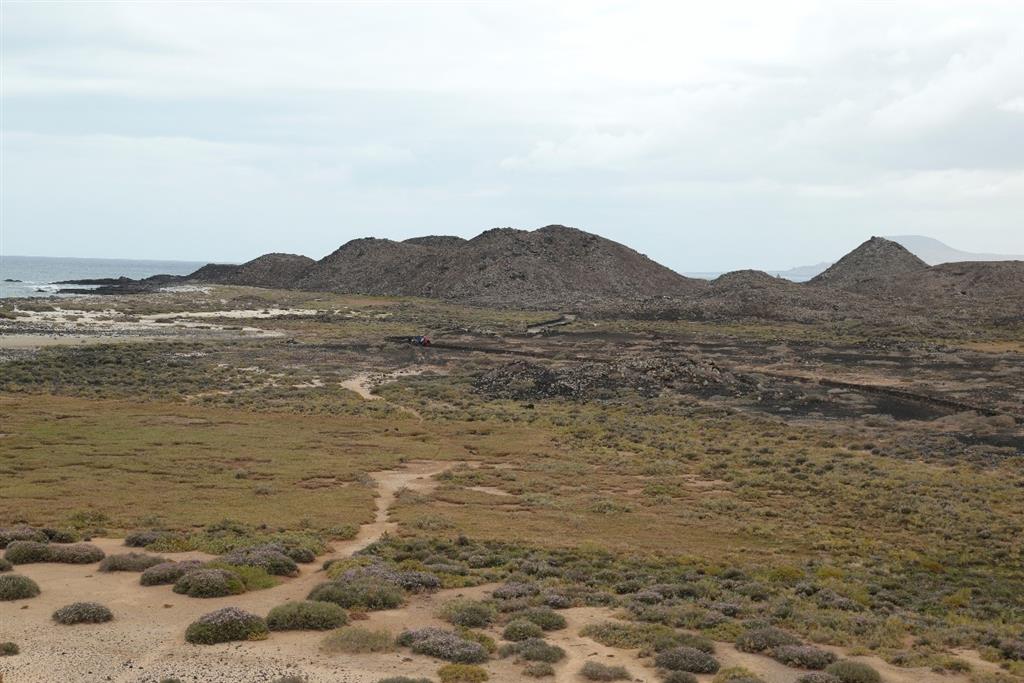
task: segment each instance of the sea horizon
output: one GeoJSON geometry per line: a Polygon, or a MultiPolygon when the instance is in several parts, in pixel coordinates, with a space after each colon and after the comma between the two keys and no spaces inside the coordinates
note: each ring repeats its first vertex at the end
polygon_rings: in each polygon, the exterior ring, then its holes
{"type": "MultiPolygon", "coordinates": [[[[60,286],[54,283],[80,278],[89,279],[126,277],[140,279],[159,274],[186,275],[205,265],[205,261],[183,261],[175,260],[73,257],[34,256],[10,254],[0,254],[0,298],[41,297],[56,296],[60,286]]],[[[83,290],[88,286],[76,287],[83,290]]]]}

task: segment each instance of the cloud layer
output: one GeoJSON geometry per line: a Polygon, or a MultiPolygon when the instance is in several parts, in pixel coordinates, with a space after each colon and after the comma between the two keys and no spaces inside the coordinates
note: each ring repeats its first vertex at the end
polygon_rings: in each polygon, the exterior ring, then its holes
{"type": "Polygon", "coordinates": [[[833,258],[873,234],[928,234],[970,251],[1024,252],[1024,5],[1014,1],[955,3],[637,3],[251,3],[3,3],[2,253],[239,260],[274,250],[321,256],[349,238],[372,235],[400,238],[432,232],[469,236],[489,227],[567,223],[623,241],[680,270],[781,267],[833,258]]]}

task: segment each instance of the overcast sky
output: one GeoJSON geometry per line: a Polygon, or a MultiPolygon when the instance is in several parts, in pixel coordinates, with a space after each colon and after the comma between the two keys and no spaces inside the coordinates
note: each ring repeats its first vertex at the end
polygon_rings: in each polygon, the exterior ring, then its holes
{"type": "Polygon", "coordinates": [[[2,254],[242,261],[268,251],[296,252],[319,258],[353,237],[403,238],[433,233],[469,236],[497,225],[530,228],[561,222],[619,240],[680,271],[714,271],[746,267],[781,268],[836,258],[872,235],[925,234],[970,251],[1024,253],[1024,2],[694,2],[320,3],[2,2],[2,254]]]}

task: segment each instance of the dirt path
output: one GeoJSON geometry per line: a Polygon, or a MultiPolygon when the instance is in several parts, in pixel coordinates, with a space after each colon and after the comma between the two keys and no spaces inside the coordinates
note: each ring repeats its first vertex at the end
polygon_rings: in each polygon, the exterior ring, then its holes
{"type": "MultiPolygon", "coordinates": [[[[438,483],[433,477],[450,467],[451,463],[413,462],[400,469],[371,473],[377,485],[374,522],[362,525],[355,539],[335,544],[331,552],[274,588],[226,598],[202,600],[175,595],[169,586],[141,587],[136,573],[99,574],[95,565],[38,564],[17,566],[17,572],[37,580],[43,591],[39,598],[0,603],[0,641],[12,640],[21,646],[21,655],[0,659],[0,679],[10,683],[76,682],[155,683],[172,676],[188,683],[247,683],[272,680],[285,675],[300,675],[311,683],[373,683],[386,676],[434,677],[439,661],[402,651],[361,655],[327,655],[319,650],[321,634],[306,632],[275,632],[269,640],[195,647],[182,641],[186,625],[201,615],[225,606],[236,606],[261,615],[283,602],[302,599],[325,577],[318,567],[324,559],[349,556],[398,528],[387,514],[401,488],[429,493],[438,483]],[[111,607],[116,619],[107,624],[66,627],[53,624],[49,615],[60,606],[79,600],[94,600],[111,607]]],[[[649,661],[638,658],[637,651],[606,647],[578,634],[587,625],[615,619],[609,608],[583,607],[563,610],[568,628],[547,634],[550,640],[564,649],[567,657],[555,666],[557,683],[583,683],[578,673],[588,660],[626,667],[634,681],[653,683],[659,679],[649,661]]],[[[446,625],[436,617],[441,604],[455,597],[486,599],[494,584],[414,596],[401,609],[373,612],[359,625],[396,633],[405,628],[446,625]]],[[[760,675],[766,683],[794,683],[801,673],[763,656],[739,652],[730,643],[716,643],[716,656],[724,667],[745,666],[760,675]]],[[[873,657],[853,657],[878,669],[886,683],[967,683],[966,675],[940,675],[924,669],[900,669],[873,657]]],[[[522,680],[521,666],[510,659],[494,659],[486,665],[493,683],[509,683],[522,680]]],[[[119,539],[93,539],[108,554],[128,552],[119,539]]],[[[210,555],[194,552],[169,555],[175,559],[211,559],[210,555]]],[[[500,641],[500,628],[494,627],[489,634],[500,641]]],[[[699,676],[701,683],[709,682],[712,676],[699,676]]]]}
{"type": "MultiPolygon", "coordinates": [[[[371,473],[377,484],[375,521],[361,526],[355,540],[335,543],[333,551],[313,564],[301,566],[299,575],[273,588],[224,598],[194,599],[174,594],[169,586],[141,587],[136,573],[98,573],[95,565],[32,564],[19,566],[16,572],[33,578],[42,588],[41,596],[26,601],[0,602],[0,641],[12,640],[20,645],[23,654],[0,660],[0,672],[9,683],[68,681],[114,681],[125,683],[157,681],[172,676],[195,682],[273,680],[254,677],[255,672],[294,673],[296,665],[306,672],[313,666],[322,670],[324,681],[369,681],[381,671],[373,661],[363,662],[364,673],[352,678],[338,677],[340,673],[356,675],[347,662],[325,663],[317,655],[318,634],[300,633],[275,634],[269,641],[200,647],[184,644],[183,633],[186,625],[201,615],[226,606],[236,606],[257,614],[265,614],[273,607],[287,601],[304,599],[311,589],[325,578],[319,567],[322,560],[350,555],[398,528],[396,523],[388,520],[388,511],[402,487],[426,493],[437,484],[432,477],[450,467],[449,463],[413,462],[401,469],[371,473]],[[65,627],[53,623],[49,615],[62,605],[87,599],[108,605],[116,619],[108,624],[65,627]]],[[[108,554],[129,552],[120,539],[93,539],[108,554]]],[[[175,559],[211,559],[207,554],[191,552],[166,555],[175,559]]]]}
{"type": "Polygon", "coordinates": [[[410,367],[387,373],[360,373],[342,382],[342,387],[355,393],[366,400],[381,400],[394,407],[413,416],[422,422],[423,418],[419,412],[412,408],[388,401],[373,392],[374,388],[383,384],[394,381],[402,377],[420,375],[427,369],[420,367],[410,367]]]}

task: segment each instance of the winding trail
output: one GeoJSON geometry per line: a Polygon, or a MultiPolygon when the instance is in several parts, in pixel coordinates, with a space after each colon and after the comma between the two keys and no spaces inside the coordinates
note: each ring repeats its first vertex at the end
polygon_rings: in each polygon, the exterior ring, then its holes
{"type": "MultiPolygon", "coordinates": [[[[328,655],[318,649],[322,635],[309,631],[276,632],[265,641],[196,646],[183,643],[184,627],[199,616],[226,606],[236,606],[259,615],[284,602],[304,599],[310,590],[325,578],[319,564],[326,559],[347,557],[398,529],[388,514],[403,487],[426,494],[438,485],[435,477],[454,464],[419,460],[398,469],[370,473],[377,489],[374,521],[361,526],[355,539],[334,544],[333,550],[276,587],[226,598],[194,599],[174,594],[169,586],[141,587],[136,573],[98,573],[95,565],[34,564],[17,566],[16,572],[37,580],[43,593],[34,599],[0,603],[0,641],[13,640],[22,648],[20,656],[0,658],[0,680],[9,683],[93,682],[156,683],[171,676],[187,683],[268,683],[286,675],[298,675],[311,683],[374,683],[387,676],[434,677],[440,662],[403,651],[358,655],[328,655]],[[79,600],[99,601],[112,609],[116,620],[106,624],[67,627],[54,624],[49,615],[58,607],[79,600]]],[[[652,683],[660,679],[648,661],[637,657],[637,651],[607,647],[578,634],[587,625],[616,619],[610,608],[579,607],[562,610],[568,628],[546,634],[549,640],[564,649],[567,657],[555,665],[555,683],[584,683],[578,673],[587,660],[627,667],[634,681],[652,683]]],[[[450,589],[414,596],[401,608],[370,613],[359,625],[396,634],[401,629],[428,626],[451,627],[437,619],[438,608],[453,597],[485,599],[497,584],[489,584],[463,589],[450,589]]],[[[801,673],[763,656],[738,652],[730,643],[716,643],[716,655],[723,667],[746,666],[759,674],[766,683],[793,683],[801,673]]],[[[966,683],[967,675],[938,674],[925,669],[899,669],[875,657],[852,657],[878,668],[886,683],[966,683]]],[[[522,666],[510,658],[492,660],[486,664],[493,683],[523,681],[522,666]]],[[[120,539],[93,539],[108,554],[129,552],[120,539]]],[[[995,668],[970,652],[958,652],[980,671],[995,668]]],[[[193,552],[166,554],[176,559],[211,559],[209,554],[193,552]]],[[[500,640],[500,627],[489,628],[490,636],[500,640]]],[[[697,680],[706,683],[713,677],[702,675],[697,680]]],[[[844,656],[841,648],[829,648],[844,656]]]]}
{"type": "MultiPolygon", "coordinates": [[[[438,484],[432,477],[451,466],[451,462],[408,462],[403,468],[370,473],[376,483],[375,521],[361,526],[354,540],[333,543],[333,550],[310,565],[300,565],[300,574],[272,588],[223,598],[196,599],[174,594],[169,586],[142,587],[135,572],[98,573],[95,565],[81,566],[45,563],[18,566],[16,571],[35,580],[43,590],[39,598],[0,603],[0,641],[16,641],[23,650],[19,656],[0,659],[0,679],[16,683],[67,681],[114,681],[120,683],[144,683],[172,676],[188,681],[207,683],[264,680],[262,673],[275,672],[265,680],[314,667],[321,669],[325,681],[365,681],[381,674],[374,662],[362,661],[364,670],[350,668],[350,662],[323,662],[317,655],[318,635],[305,632],[276,633],[269,641],[202,646],[184,645],[182,632],[193,619],[222,607],[233,606],[261,615],[283,602],[304,599],[312,588],[325,579],[320,567],[323,560],[349,556],[397,529],[397,523],[389,520],[389,510],[401,488],[427,493],[438,484]],[[115,620],[106,624],[65,627],[53,623],[49,615],[59,607],[82,599],[105,603],[115,614],[115,620]]],[[[130,552],[121,539],[97,538],[90,541],[109,554],[130,552]]],[[[197,552],[165,554],[169,559],[212,559],[213,555],[197,552]]]]}

